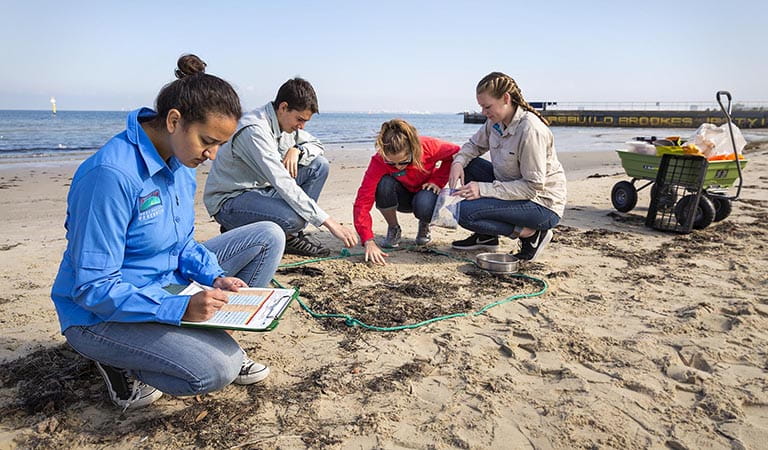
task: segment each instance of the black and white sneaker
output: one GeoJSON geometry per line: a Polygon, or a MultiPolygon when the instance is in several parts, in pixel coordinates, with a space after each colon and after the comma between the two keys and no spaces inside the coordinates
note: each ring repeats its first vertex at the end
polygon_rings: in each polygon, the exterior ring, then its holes
{"type": "Polygon", "coordinates": [[[551,240],[553,236],[552,229],[546,230],[538,230],[532,235],[526,238],[520,238],[521,244],[520,251],[516,254],[514,256],[521,260],[534,261],[541,253],[543,249],[551,240]]]}
{"type": "Polygon", "coordinates": [[[499,240],[498,236],[480,234],[478,233],[474,233],[468,237],[462,240],[452,241],[452,248],[458,250],[470,250],[483,249],[491,251],[495,251],[498,250],[499,244],[499,240]]]}
{"type": "Polygon", "coordinates": [[[286,236],[285,253],[303,256],[318,257],[330,256],[330,249],[324,246],[320,243],[312,240],[302,232],[300,232],[296,235],[290,235],[286,236]]]}
{"type": "Polygon", "coordinates": [[[97,362],[95,362],[97,368],[105,381],[108,393],[111,400],[115,405],[122,408],[123,410],[140,408],[149,405],[158,399],[163,395],[161,391],[140,381],[133,377],[128,375],[125,370],[120,369],[97,362]]]}
{"type": "Polygon", "coordinates": [[[243,360],[239,374],[234,381],[234,384],[243,385],[250,385],[262,381],[269,375],[270,371],[269,367],[251,360],[243,350],[243,360]]]}

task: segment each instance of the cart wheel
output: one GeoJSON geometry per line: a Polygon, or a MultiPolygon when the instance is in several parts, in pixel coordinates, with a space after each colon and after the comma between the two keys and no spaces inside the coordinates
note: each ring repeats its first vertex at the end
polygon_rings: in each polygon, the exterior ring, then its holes
{"type": "Polygon", "coordinates": [[[709,197],[715,207],[715,211],[714,222],[718,222],[725,219],[731,214],[732,210],[732,201],[728,199],[720,197],[709,197]]]}
{"type": "Polygon", "coordinates": [[[677,200],[677,195],[674,189],[670,185],[665,185],[654,182],[654,183],[651,187],[651,199],[656,198],[657,202],[657,210],[666,210],[673,207],[677,200]]]}
{"type": "Polygon", "coordinates": [[[625,181],[617,182],[612,189],[611,196],[612,203],[615,209],[621,212],[627,212],[632,210],[636,206],[637,200],[637,191],[632,183],[625,181]]]}
{"type": "MultiPolygon", "coordinates": [[[[695,210],[695,216],[693,222],[693,229],[702,229],[707,227],[713,222],[715,215],[715,207],[710,199],[703,195],[702,194],[695,210]]],[[[687,218],[686,214],[690,207],[690,203],[696,200],[696,195],[686,195],[679,200],[674,209],[678,223],[683,224],[687,218]]]]}

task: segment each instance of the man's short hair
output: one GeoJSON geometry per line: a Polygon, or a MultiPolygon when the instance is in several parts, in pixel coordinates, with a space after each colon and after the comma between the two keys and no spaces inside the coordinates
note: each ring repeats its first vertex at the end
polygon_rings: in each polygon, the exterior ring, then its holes
{"type": "Polygon", "coordinates": [[[309,82],[302,78],[298,77],[286,81],[279,89],[274,104],[276,109],[282,102],[286,102],[289,110],[297,110],[302,111],[309,110],[314,114],[319,112],[318,104],[315,90],[309,82]]]}

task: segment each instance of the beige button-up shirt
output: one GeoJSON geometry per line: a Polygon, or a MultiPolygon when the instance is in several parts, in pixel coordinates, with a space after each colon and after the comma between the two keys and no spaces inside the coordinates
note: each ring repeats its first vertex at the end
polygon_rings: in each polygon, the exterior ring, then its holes
{"type": "Polygon", "coordinates": [[[495,124],[488,121],[476,132],[454,157],[454,163],[459,162],[465,168],[471,160],[484,154],[489,151],[494,173],[495,181],[478,183],[481,196],[509,200],[530,200],[551,210],[562,218],[566,202],[566,180],[563,168],[557,158],[552,131],[535,114],[518,107],[509,125],[505,129],[501,123],[495,124]]]}

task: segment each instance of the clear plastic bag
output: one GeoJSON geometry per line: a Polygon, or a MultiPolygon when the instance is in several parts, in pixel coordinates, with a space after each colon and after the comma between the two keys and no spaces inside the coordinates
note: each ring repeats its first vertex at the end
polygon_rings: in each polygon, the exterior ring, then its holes
{"type": "Polygon", "coordinates": [[[458,204],[464,199],[460,197],[451,195],[457,190],[444,187],[439,193],[433,213],[430,224],[436,226],[445,228],[456,229],[458,226],[457,217],[458,219],[458,204]]]}
{"type": "MultiPolygon", "coordinates": [[[[710,159],[733,155],[733,147],[730,136],[728,123],[718,126],[708,123],[704,123],[696,131],[694,135],[688,142],[696,145],[707,158],[710,159]]],[[[735,124],[731,124],[737,151],[740,156],[746,142],[740,130],[735,124]]]]}

